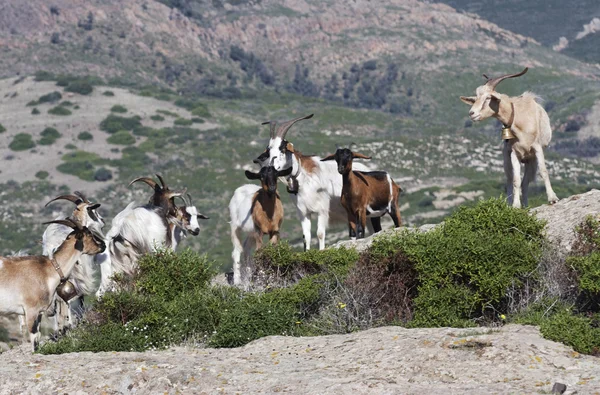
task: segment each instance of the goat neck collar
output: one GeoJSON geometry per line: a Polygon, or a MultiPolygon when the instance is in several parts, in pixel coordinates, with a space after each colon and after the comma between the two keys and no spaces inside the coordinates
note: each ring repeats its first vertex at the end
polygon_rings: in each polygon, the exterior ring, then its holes
{"type": "Polygon", "coordinates": [[[515,110],[514,107],[514,103],[511,102],[511,111],[509,119],[507,124],[504,124],[503,122],[503,127],[506,128],[511,129],[514,121],[515,110]]]}
{"type": "Polygon", "coordinates": [[[55,270],[56,270],[60,277],[60,281],[62,282],[66,281],[66,279],[63,272],[58,263],[54,258],[51,258],[51,262],[55,270]]]}

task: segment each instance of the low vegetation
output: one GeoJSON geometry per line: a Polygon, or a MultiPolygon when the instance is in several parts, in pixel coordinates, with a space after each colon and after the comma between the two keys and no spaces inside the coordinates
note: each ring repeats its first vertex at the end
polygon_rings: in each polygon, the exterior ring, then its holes
{"type": "Polygon", "coordinates": [[[141,119],[139,116],[125,117],[109,114],[100,124],[100,129],[108,133],[112,134],[122,130],[130,131],[137,127],[141,127],[141,119]]]}
{"type": "Polygon", "coordinates": [[[1,124],[0,125],[0,134],[6,132],[7,129],[1,124]]]}
{"type": "Polygon", "coordinates": [[[60,105],[58,106],[56,106],[48,110],[48,113],[54,115],[63,116],[67,116],[72,114],[72,112],[68,109],[67,108],[60,105]]]}
{"type": "Polygon", "coordinates": [[[577,302],[569,304],[566,299],[541,298],[548,281],[543,269],[545,241],[542,231],[545,224],[524,210],[509,207],[500,199],[490,199],[469,207],[461,207],[445,223],[426,233],[405,230],[377,238],[369,249],[361,254],[345,248],[296,252],[285,241],[276,246],[267,245],[255,255],[254,289],[246,292],[236,288],[210,285],[214,262],[189,250],[176,254],[165,250],[145,257],[140,262],[139,272],[132,278],[116,276],[117,290],[96,303],[83,324],[55,342],[47,342],[42,348],[43,354],[79,351],[121,351],[159,349],[183,342],[202,343],[215,347],[236,347],[266,335],[315,335],[350,332],[382,325],[400,325],[412,327],[499,325],[508,322],[539,325],[544,336],[571,345],[579,352],[597,354],[600,350],[597,262],[594,254],[599,253],[598,223],[589,221],[579,229],[580,241],[572,259],[588,262],[575,264],[578,282],[577,302]]]}
{"type": "Polygon", "coordinates": [[[118,145],[129,145],[134,144],[136,140],[134,136],[132,136],[129,132],[125,130],[121,130],[111,135],[107,140],[108,143],[118,145]]]}
{"type": "Polygon", "coordinates": [[[88,141],[93,140],[93,135],[90,133],[86,131],[85,131],[78,134],[78,139],[84,141],[88,141]]]}
{"type": "Polygon", "coordinates": [[[20,133],[15,135],[12,141],[9,145],[9,148],[14,151],[23,151],[28,150],[36,146],[33,140],[31,135],[26,133],[20,133]]]}
{"type": "Polygon", "coordinates": [[[127,108],[121,105],[115,105],[111,107],[110,111],[116,113],[125,113],[128,111],[127,108]]]}
{"type": "Polygon", "coordinates": [[[43,145],[52,145],[57,139],[61,137],[61,135],[56,129],[51,127],[46,127],[41,133],[41,138],[38,142],[38,144],[43,145]]]}

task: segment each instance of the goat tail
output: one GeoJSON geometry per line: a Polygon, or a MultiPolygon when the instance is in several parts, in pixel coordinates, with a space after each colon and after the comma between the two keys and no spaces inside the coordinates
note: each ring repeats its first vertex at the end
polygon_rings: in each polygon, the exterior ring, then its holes
{"type": "Polygon", "coordinates": [[[234,226],[232,222],[231,229],[231,240],[234,248],[233,251],[233,255],[237,254],[241,254],[241,251],[243,251],[243,246],[241,240],[241,230],[238,226],[234,226]]]}
{"type": "Polygon", "coordinates": [[[533,158],[531,159],[525,163],[525,167],[523,181],[529,183],[535,181],[537,171],[538,167],[538,163],[537,158],[533,158]]]}

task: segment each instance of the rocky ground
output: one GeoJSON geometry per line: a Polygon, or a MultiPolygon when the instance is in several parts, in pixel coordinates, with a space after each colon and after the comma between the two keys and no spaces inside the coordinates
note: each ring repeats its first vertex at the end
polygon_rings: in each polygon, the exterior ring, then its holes
{"type": "Polygon", "coordinates": [[[31,355],[26,348],[13,349],[0,355],[0,394],[31,393],[99,393],[110,394],[125,393],[275,393],[279,392],[323,394],[354,393],[358,394],[427,393],[462,394],[505,393],[550,393],[555,382],[567,384],[567,393],[589,394],[600,393],[600,359],[575,353],[570,347],[543,339],[535,327],[508,325],[501,328],[450,329],[407,329],[399,327],[384,327],[346,335],[300,338],[273,336],[261,339],[237,349],[203,349],[190,347],[143,353],[84,353],[53,356],[31,355]]]}

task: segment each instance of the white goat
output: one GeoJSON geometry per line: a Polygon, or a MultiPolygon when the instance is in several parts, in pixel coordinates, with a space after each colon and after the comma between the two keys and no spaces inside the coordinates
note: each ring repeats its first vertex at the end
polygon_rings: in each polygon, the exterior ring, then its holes
{"type": "MultiPolygon", "coordinates": [[[[295,206],[302,226],[305,250],[310,249],[311,239],[311,214],[317,213],[317,236],[319,243],[319,249],[324,249],[326,230],[330,221],[341,223],[347,223],[347,214],[340,200],[343,185],[342,178],[338,172],[336,163],[320,161],[321,157],[304,155],[295,149],[285,138],[287,132],[293,124],[301,120],[312,118],[313,114],[291,120],[278,125],[273,121],[262,123],[270,125],[270,138],[267,150],[254,161],[262,166],[268,163],[272,163],[276,170],[280,171],[291,168],[292,172],[288,179],[288,191],[292,194],[291,199],[295,206]]],[[[371,233],[381,230],[380,218],[372,218],[371,223],[367,225],[371,233]]],[[[364,171],[370,170],[365,166],[357,163],[353,165],[353,169],[364,171]]]]}
{"type": "Polygon", "coordinates": [[[55,252],[53,258],[42,256],[8,257],[0,257],[0,314],[6,315],[13,314],[23,316],[29,332],[33,350],[36,350],[40,338],[39,327],[42,312],[47,309],[52,302],[59,284],[64,283],[83,253],[91,255],[104,251],[105,243],[86,228],[77,223],[70,220],[59,220],[45,223],[56,223],[72,227],[72,232],[55,252]]]}
{"type": "Polygon", "coordinates": [[[247,288],[249,284],[252,272],[252,266],[250,260],[250,255],[252,248],[261,249],[263,236],[268,233],[271,244],[276,244],[279,239],[279,230],[282,224],[284,211],[277,189],[277,178],[288,176],[291,172],[291,168],[280,172],[276,171],[273,166],[262,167],[258,174],[246,170],[245,174],[248,179],[260,179],[262,185],[246,184],[236,189],[231,199],[229,206],[232,244],[234,248],[232,253],[234,276],[234,285],[243,285],[247,288]],[[242,246],[241,237],[243,232],[247,235],[242,246]],[[242,274],[242,258],[244,263],[244,269],[242,274]]]}
{"type": "MultiPolygon", "coordinates": [[[[89,255],[83,255],[72,271],[70,278],[77,290],[78,295],[67,303],[59,298],[55,298],[55,302],[49,310],[49,316],[54,316],[54,332],[62,331],[67,325],[73,326],[76,319],[80,319],[83,313],[83,295],[88,295],[93,292],[95,271],[94,264],[94,257],[89,255]]],[[[102,229],[105,223],[103,219],[97,210],[101,205],[90,202],[82,193],[76,191],[71,195],[61,195],[48,202],[46,207],[53,202],[60,200],[66,200],[74,203],[76,207],[71,216],[60,216],[54,219],[70,219],[88,228],[98,237],[103,239],[102,229]]],[[[71,227],[56,223],[52,223],[46,228],[42,240],[43,255],[52,258],[54,253],[72,231],[71,227]]]]}
{"type": "Polygon", "coordinates": [[[542,106],[538,103],[539,97],[527,91],[518,97],[510,97],[495,91],[496,86],[504,79],[518,77],[526,73],[529,68],[525,68],[521,73],[505,75],[495,78],[489,78],[485,75],[487,82],[476,89],[476,97],[459,97],[465,103],[471,105],[469,113],[471,120],[478,121],[493,117],[502,122],[507,133],[504,143],[503,153],[505,174],[507,178],[507,194],[509,203],[514,207],[521,207],[521,191],[523,205],[528,205],[528,184],[535,179],[536,170],[539,166],[539,172],[544,182],[549,204],[553,204],[559,200],[552,188],[546,167],[543,149],[551,142],[552,132],[548,115],[542,106]],[[525,164],[524,176],[521,182],[521,163],[525,164]]]}
{"type": "Polygon", "coordinates": [[[132,181],[130,185],[137,181],[142,181],[153,187],[155,193],[151,201],[161,205],[148,204],[143,206],[136,206],[135,202],[131,203],[113,219],[111,228],[106,237],[108,248],[106,253],[98,258],[101,262],[102,278],[100,287],[96,296],[101,297],[110,287],[112,274],[123,273],[131,275],[137,267],[137,262],[142,255],[153,252],[158,248],[167,248],[175,250],[180,241],[186,236],[188,232],[195,236],[199,234],[200,229],[198,219],[209,219],[205,215],[198,213],[196,207],[192,205],[190,195],[183,199],[185,206],[175,206],[174,197],[181,197],[183,191],[177,192],[170,191],[160,176],[162,187],[149,178],[140,178],[132,181]]]}

